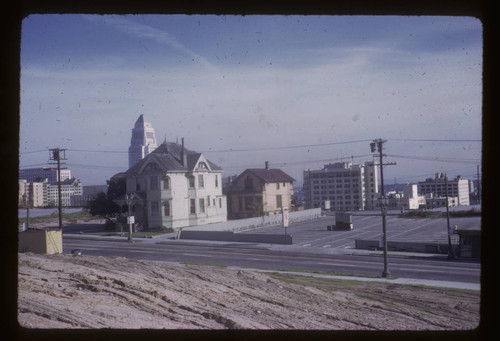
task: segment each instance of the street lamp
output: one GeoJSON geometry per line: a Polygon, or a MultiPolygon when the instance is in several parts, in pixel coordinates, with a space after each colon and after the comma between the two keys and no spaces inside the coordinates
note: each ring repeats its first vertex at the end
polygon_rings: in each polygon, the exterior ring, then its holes
{"type": "Polygon", "coordinates": [[[132,232],[133,216],[131,217],[130,213],[131,209],[131,205],[133,201],[134,197],[134,194],[132,193],[130,194],[126,194],[125,199],[128,206],[128,216],[129,230],[128,241],[132,242],[132,232]]]}
{"type": "Polygon", "coordinates": [[[382,217],[383,239],[383,245],[384,265],[384,269],[381,276],[386,278],[390,276],[390,272],[388,271],[387,250],[387,244],[386,223],[386,219],[387,209],[389,201],[389,198],[385,197],[386,196],[382,196],[377,200],[379,200],[379,204],[381,209],[382,217]]]}

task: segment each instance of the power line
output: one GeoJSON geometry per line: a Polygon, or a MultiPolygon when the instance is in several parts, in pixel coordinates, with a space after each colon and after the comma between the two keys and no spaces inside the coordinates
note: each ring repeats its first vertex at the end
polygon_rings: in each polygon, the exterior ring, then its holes
{"type": "Polygon", "coordinates": [[[290,149],[301,148],[305,148],[325,146],[335,145],[348,144],[358,143],[370,141],[372,140],[355,140],[353,141],[333,142],[329,143],[315,144],[300,145],[290,146],[268,147],[256,148],[236,149],[218,150],[212,150],[200,151],[203,153],[210,153],[231,152],[243,152],[254,151],[277,150],[290,149]]]}
{"type": "Polygon", "coordinates": [[[69,166],[79,168],[95,169],[110,170],[122,170],[126,167],[112,166],[93,165],[88,165],[69,163],[71,164],[66,164],[69,166]]]}
{"type": "Polygon", "coordinates": [[[471,139],[417,139],[407,138],[405,139],[387,139],[390,141],[400,141],[419,142],[480,142],[483,140],[471,139]]]}
{"type": "Polygon", "coordinates": [[[23,155],[25,154],[29,154],[42,152],[46,152],[48,150],[46,149],[42,150],[32,151],[25,152],[21,152],[19,153],[23,155]]]}
{"type": "Polygon", "coordinates": [[[41,166],[45,166],[43,165],[47,166],[49,164],[47,163],[39,163],[41,164],[37,164],[27,165],[21,166],[18,168],[22,169],[30,167],[41,166]]]}
{"type": "Polygon", "coordinates": [[[124,153],[128,153],[128,151],[122,151],[104,150],[93,150],[75,149],[67,149],[68,151],[77,152],[81,152],[98,153],[118,153],[122,154],[124,153]]]}
{"type": "MultiPolygon", "coordinates": [[[[301,148],[306,148],[327,146],[349,144],[364,143],[372,140],[369,139],[363,139],[361,140],[357,140],[334,142],[314,144],[309,144],[288,146],[268,147],[254,148],[232,149],[233,148],[222,150],[206,150],[200,152],[207,153],[237,152],[265,151],[266,150],[279,150],[301,148]]],[[[422,139],[407,138],[403,139],[386,139],[389,141],[422,142],[480,142],[483,140],[473,139],[422,139]]],[[[65,149],[74,152],[103,153],[114,153],[123,154],[128,153],[128,151],[116,150],[100,150],[78,149],[65,149]]],[[[48,151],[44,149],[45,150],[40,150],[24,152],[20,152],[21,155],[48,151]]]]}
{"type": "Polygon", "coordinates": [[[386,155],[388,156],[398,158],[417,160],[426,161],[444,162],[449,163],[472,163],[476,164],[480,162],[480,160],[478,159],[466,158],[462,158],[440,157],[438,156],[434,157],[416,156],[396,155],[386,155]]]}

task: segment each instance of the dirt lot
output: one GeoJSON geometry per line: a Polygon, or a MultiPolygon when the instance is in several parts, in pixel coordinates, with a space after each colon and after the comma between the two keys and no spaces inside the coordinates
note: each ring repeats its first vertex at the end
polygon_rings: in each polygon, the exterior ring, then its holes
{"type": "Polygon", "coordinates": [[[412,330],[473,329],[479,325],[479,292],[355,281],[347,281],[287,275],[276,275],[199,265],[178,265],[166,263],[138,261],[121,258],[61,255],[20,254],[18,276],[18,319],[21,326],[29,328],[133,328],[178,329],[266,329],[369,330],[387,329],[396,330],[412,330]]]}

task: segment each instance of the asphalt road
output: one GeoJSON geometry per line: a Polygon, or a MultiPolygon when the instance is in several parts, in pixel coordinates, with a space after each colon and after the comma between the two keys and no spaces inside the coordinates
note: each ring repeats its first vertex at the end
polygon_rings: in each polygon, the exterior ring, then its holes
{"type": "MultiPolygon", "coordinates": [[[[383,267],[383,259],[380,253],[355,255],[351,254],[340,254],[324,253],[322,248],[311,248],[316,252],[305,252],[305,248],[289,246],[277,248],[262,244],[193,242],[171,240],[158,241],[145,239],[132,243],[125,241],[70,238],[65,237],[63,241],[64,253],[69,254],[74,249],[82,250],[82,254],[111,257],[122,257],[141,260],[233,266],[272,270],[292,270],[319,271],[333,273],[341,275],[355,275],[380,277],[383,267]]],[[[430,257],[390,255],[388,265],[391,276],[429,280],[471,283],[480,283],[480,262],[457,260],[448,260],[444,257],[430,257]]]]}

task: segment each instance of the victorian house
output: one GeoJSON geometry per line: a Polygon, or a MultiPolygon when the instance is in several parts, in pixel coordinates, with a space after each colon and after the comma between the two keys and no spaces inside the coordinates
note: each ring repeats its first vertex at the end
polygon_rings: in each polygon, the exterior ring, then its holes
{"type": "Polygon", "coordinates": [[[153,151],[135,164],[122,174],[126,182],[126,192],[128,196],[132,195],[131,212],[140,228],[146,229],[153,229],[162,227],[177,229],[183,227],[227,221],[227,209],[226,196],[222,194],[221,168],[210,161],[203,154],[184,149],[184,140],[181,145],[165,141],[153,151]]]}

